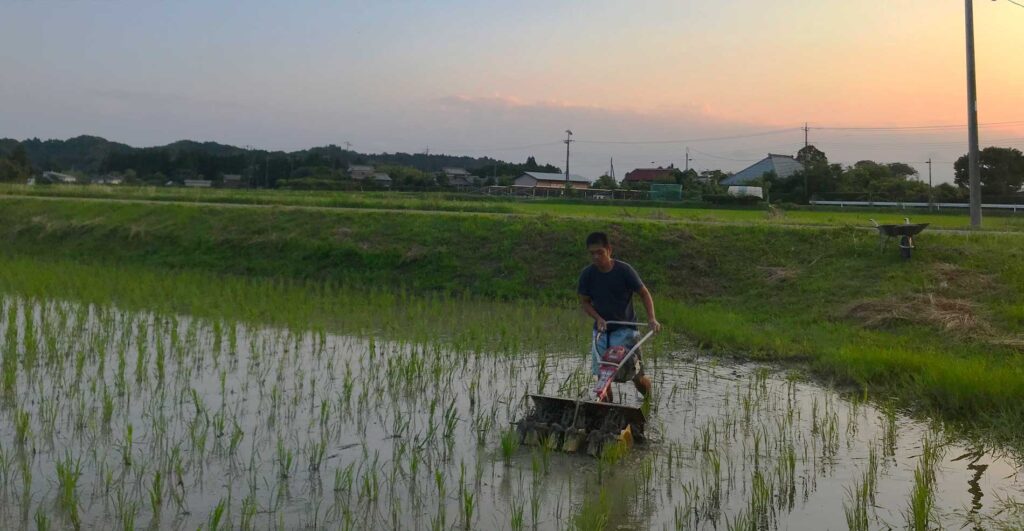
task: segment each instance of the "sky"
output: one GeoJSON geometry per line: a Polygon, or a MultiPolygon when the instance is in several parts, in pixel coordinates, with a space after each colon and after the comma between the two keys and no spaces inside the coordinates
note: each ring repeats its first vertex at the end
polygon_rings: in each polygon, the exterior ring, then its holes
{"type": "MultiPolygon", "coordinates": [[[[935,182],[952,180],[952,162],[966,151],[966,105],[964,3],[952,0],[737,0],[717,2],[690,0],[524,0],[497,2],[484,0],[376,1],[249,0],[101,1],[0,0],[0,137],[47,139],[92,134],[138,147],[188,139],[287,150],[348,142],[359,152],[430,152],[524,160],[528,156],[565,168],[565,129],[574,131],[570,171],[593,179],[607,171],[613,158],[618,178],[632,168],[688,164],[697,169],[739,170],[770,153],[794,154],[803,144],[806,122],[810,140],[834,161],[849,164],[862,159],[911,162],[927,180],[926,160],[933,159],[935,182]]],[[[978,0],[974,6],[981,144],[1024,148],[1024,7],[1005,0],[978,0]]]]}

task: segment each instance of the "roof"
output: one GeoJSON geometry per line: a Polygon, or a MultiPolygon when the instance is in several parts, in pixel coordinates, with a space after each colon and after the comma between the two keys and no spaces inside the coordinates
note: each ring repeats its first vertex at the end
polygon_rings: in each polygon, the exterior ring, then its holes
{"type": "Polygon", "coordinates": [[[450,167],[442,168],[442,172],[447,175],[451,176],[458,175],[469,175],[469,173],[466,169],[462,168],[450,167]]]}
{"type": "Polygon", "coordinates": [[[238,174],[224,174],[223,176],[223,180],[228,181],[239,181],[242,179],[242,175],[238,174]]]}
{"type": "MultiPolygon", "coordinates": [[[[519,177],[528,176],[540,181],[554,181],[565,182],[566,178],[564,173],[527,172],[526,172],[525,172],[519,177]]],[[[590,181],[578,175],[570,174],[569,179],[570,182],[577,182],[590,184],[590,181]]]]}
{"type": "Polygon", "coordinates": [[[626,173],[624,181],[637,182],[652,182],[660,180],[671,179],[671,173],[674,168],[638,168],[626,173]]]}
{"type": "Polygon", "coordinates": [[[374,168],[373,166],[363,165],[349,165],[349,171],[355,171],[372,172],[374,168]]]}
{"type": "Polygon", "coordinates": [[[766,173],[773,172],[781,179],[787,178],[799,171],[803,170],[803,165],[792,157],[787,155],[769,154],[766,158],[733,175],[722,180],[720,184],[724,186],[747,184],[760,178],[766,173]]]}
{"type": "Polygon", "coordinates": [[[375,173],[373,177],[374,180],[383,181],[390,181],[392,180],[388,174],[386,173],[381,172],[379,173],[375,173]]]}

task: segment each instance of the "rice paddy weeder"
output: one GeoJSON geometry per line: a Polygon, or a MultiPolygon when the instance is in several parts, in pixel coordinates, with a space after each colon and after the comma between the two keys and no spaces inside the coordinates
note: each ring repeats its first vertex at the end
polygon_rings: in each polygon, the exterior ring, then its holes
{"type": "MultiPolygon", "coordinates": [[[[552,449],[568,452],[582,451],[594,456],[599,456],[604,446],[610,442],[622,441],[627,445],[643,440],[646,418],[640,406],[611,402],[611,384],[629,381],[631,369],[637,367],[637,354],[641,346],[654,334],[650,330],[628,349],[622,346],[609,347],[602,354],[599,362],[597,380],[591,388],[582,390],[577,398],[570,398],[538,394],[528,395],[532,402],[526,416],[515,424],[523,444],[545,445],[552,449]]],[[[649,326],[645,323],[608,321],[609,325],[649,326]]],[[[603,332],[594,333],[592,348],[596,353],[598,342],[603,332]]],[[[625,393],[619,393],[620,400],[625,393]]]]}

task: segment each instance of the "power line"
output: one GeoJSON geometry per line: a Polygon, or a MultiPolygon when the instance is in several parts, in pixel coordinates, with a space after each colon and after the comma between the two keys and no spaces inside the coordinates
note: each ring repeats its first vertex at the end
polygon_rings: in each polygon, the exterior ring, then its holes
{"type": "Polygon", "coordinates": [[[1014,0],[1006,0],[1009,2],[1019,7],[1024,8],[1024,4],[1020,3],[1014,0]]]}
{"type": "Polygon", "coordinates": [[[675,144],[691,142],[701,142],[738,139],[773,135],[783,133],[793,132],[802,130],[801,126],[792,128],[782,129],[747,134],[715,137],[693,138],[682,139],[664,140],[627,141],[615,140],[576,140],[574,142],[594,144],[617,144],[634,145],[657,144],[675,144]]]}
{"type": "MultiPolygon", "coordinates": [[[[951,124],[947,125],[932,125],[910,126],[874,126],[852,127],[830,127],[826,126],[816,127],[810,129],[844,131],[842,130],[855,131],[878,131],[901,130],[917,130],[940,129],[960,129],[967,128],[967,124],[951,124]]],[[[1017,121],[995,122],[980,124],[978,126],[992,127],[996,126],[1017,125],[1024,125],[1024,120],[1017,121]]]]}
{"type": "Polygon", "coordinates": [[[701,155],[717,159],[739,162],[755,162],[761,159],[742,159],[722,156],[700,150],[693,148],[691,148],[693,152],[701,155]]]}

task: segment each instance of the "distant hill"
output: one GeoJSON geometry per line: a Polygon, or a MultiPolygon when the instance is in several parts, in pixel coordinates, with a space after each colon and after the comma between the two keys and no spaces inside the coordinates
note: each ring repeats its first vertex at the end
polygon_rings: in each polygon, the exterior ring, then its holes
{"type": "MultiPolygon", "coordinates": [[[[418,154],[396,153],[365,154],[330,145],[291,152],[252,150],[219,143],[181,140],[162,146],[139,148],[93,136],[83,135],[65,140],[40,140],[35,138],[22,141],[34,171],[77,171],[94,175],[131,170],[142,179],[178,179],[196,176],[217,179],[224,174],[245,174],[269,178],[271,185],[279,179],[287,178],[299,167],[327,168],[333,171],[343,171],[351,164],[375,164],[408,166],[424,172],[436,172],[446,167],[460,167],[483,176],[511,176],[526,171],[560,171],[556,166],[536,164],[531,157],[526,163],[518,164],[489,158],[439,154],[418,154]]],[[[17,139],[0,138],[0,156],[9,155],[19,143],[17,139]]]]}
{"type": "MultiPolygon", "coordinates": [[[[77,170],[90,173],[99,171],[103,162],[110,154],[128,152],[136,148],[123,144],[109,141],[100,137],[83,135],[65,140],[50,140],[42,141],[37,138],[27,140],[20,142],[25,148],[32,166],[40,170],[77,170]]],[[[11,139],[4,139],[0,141],[6,143],[11,139]]]]}

